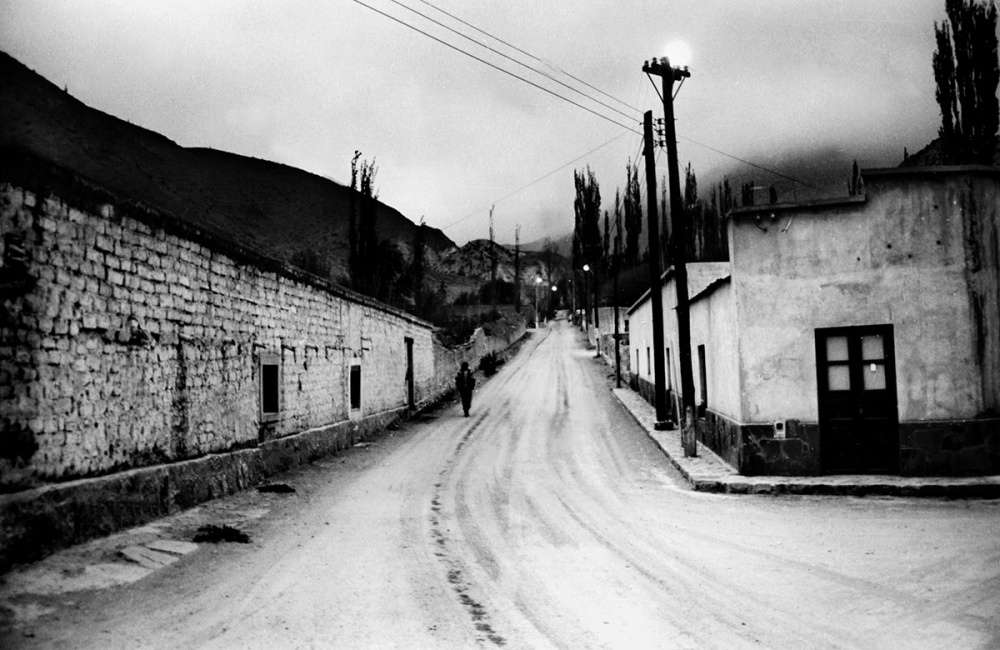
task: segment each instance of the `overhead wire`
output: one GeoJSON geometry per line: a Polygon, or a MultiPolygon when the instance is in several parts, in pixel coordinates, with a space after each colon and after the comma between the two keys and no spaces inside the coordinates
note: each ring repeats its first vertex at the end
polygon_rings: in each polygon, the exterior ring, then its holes
{"type": "Polygon", "coordinates": [[[820,188],[812,184],[776,171],[725,152],[711,146],[705,144],[686,136],[676,136],[680,139],[702,147],[724,156],[785,179],[805,186],[814,189],[819,190],[820,188]]]}
{"type": "Polygon", "coordinates": [[[389,0],[393,3],[449,31],[522,67],[546,78],[624,117],[629,120],[635,117],[597,99],[541,70],[533,67],[485,44],[425,14],[420,12],[397,0],[389,0]]]}
{"type": "Polygon", "coordinates": [[[446,15],[464,25],[536,61],[552,68],[572,79],[634,111],[642,113],[641,110],[615,97],[545,60],[535,56],[528,52],[440,8],[433,4],[427,0],[417,0],[420,2],[446,15]]]}
{"type": "MultiPolygon", "coordinates": [[[[542,176],[494,201],[490,204],[495,204],[507,199],[564,169],[570,165],[595,152],[609,145],[624,136],[628,132],[621,132],[616,136],[573,159],[548,172],[542,176]]],[[[468,214],[461,218],[440,228],[445,230],[487,209],[486,207],[482,207],[468,214]]]]}
{"type": "Polygon", "coordinates": [[[473,54],[455,45],[433,35],[399,18],[378,9],[360,0],[352,0],[357,4],[394,21],[435,41],[490,67],[552,95],[607,121],[627,130],[638,133],[633,127],[623,124],[611,118],[560,94],[473,54]]]}
{"type": "MultiPolygon", "coordinates": [[[[636,129],[594,110],[543,86],[471,53],[423,30],[418,27],[359,0],[352,1],[364,7],[492,68],[562,100],[626,130],[641,135],[636,129]]],[[[556,66],[438,7],[427,0],[417,0],[422,3],[468,27],[536,61],[552,68],[572,79],[632,110],[640,110],[556,66]]],[[[632,117],[599,100],[539,70],[482,43],[396,0],[390,1],[443,28],[573,91],[594,102],[627,118],[632,117]]],[[[819,189],[814,185],[729,153],[681,134],[678,138],[716,153],[782,178],[815,189],[819,189]]],[[[499,199],[503,200],[544,179],[592,152],[600,149],[617,139],[616,137],[523,187],[499,199]]],[[[444,227],[450,227],[482,211],[478,210],[444,227]]],[[[662,100],[662,95],[652,78],[647,74],[658,96],[662,100]]],[[[636,156],[637,161],[643,146],[641,141],[636,156]]]]}

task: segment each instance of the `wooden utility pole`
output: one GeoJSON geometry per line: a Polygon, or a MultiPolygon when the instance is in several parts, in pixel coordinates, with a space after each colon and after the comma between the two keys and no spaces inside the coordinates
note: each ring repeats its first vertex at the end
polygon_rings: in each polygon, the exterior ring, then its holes
{"type": "Polygon", "coordinates": [[[520,315],[521,309],[521,279],[520,256],[520,225],[518,224],[515,229],[515,251],[514,274],[515,287],[514,291],[515,297],[515,312],[520,315]]]}
{"type": "Polygon", "coordinates": [[[654,404],[656,413],[655,430],[665,430],[669,427],[667,404],[665,392],[665,351],[659,243],[659,220],[657,215],[656,192],[655,148],[653,134],[652,111],[647,111],[644,115],[644,149],[647,186],[647,211],[648,221],[650,292],[652,313],[654,376],[654,404]]]}
{"type": "Polygon", "coordinates": [[[491,206],[489,214],[489,249],[491,264],[491,280],[490,280],[492,304],[492,313],[494,316],[497,312],[497,291],[496,282],[497,258],[496,245],[494,241],[493,212],[495,206],[491,206]]]}
{"type": "Polygon", "coordinates": [[[664,115],[664,132],[667,154],[672,235],[671,255],[676,289],[679,357],[683,417],[681,435],[685,456],[697,456],[694,405],[694,386],[691,354],[688,287],[685,254],[686,231],[680,187],[677,157],[675,124],[673,105],[673,94],[674,82],[690,76],[690,72],[685,68],[672,67],[668,58],[653,59],[642,68],[644,72],[660,76],[662,80],[664,115]]]}
{"type": "MultiPolygon", "coordinates": [[[[601,353],[601,337],[599,311],[599,268],[594,268],[594,322],[595,336],[596,352],[595,357],[600,359],[601,353]]],[[[598,263],[595,267],[599,267],[598,263]]]]}
{"type": "Polygon", "coordinates": [[[614,316],[615,320],[614,327],[615,353],[616,383],[616,388],[621,388],[621,373],[620,340],[619,322],[620,318],[619,309],[618,279],[620,260],[621,236],[621,214],[616,193],[615,214],[615,219],[616,235],[614,241],[614,250],[611,262],[614,286],[614,316]]]}

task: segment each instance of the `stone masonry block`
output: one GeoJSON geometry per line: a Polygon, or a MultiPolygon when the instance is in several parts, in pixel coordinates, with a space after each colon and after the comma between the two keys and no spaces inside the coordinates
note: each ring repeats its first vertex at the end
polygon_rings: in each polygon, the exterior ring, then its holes
{"type": "Polygon", "coordinates": [[[95,242],[95,248],[99,251],[106,253],[114,253],[114,243],[112,239],[106,235],[97,235],[95,242]]]}

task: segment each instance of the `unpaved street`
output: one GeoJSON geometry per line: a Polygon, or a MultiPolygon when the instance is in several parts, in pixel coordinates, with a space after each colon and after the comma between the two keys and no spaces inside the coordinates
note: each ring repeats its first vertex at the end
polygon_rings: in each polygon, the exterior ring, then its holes
{"type": "Polygon", "coordinates": [[[994,501],[708,495],[689,491],[662,455],[609,392],[605,368],[583,349],[580,333],[561,321],[539,331],[500,373],[478,387],[469,419],[454,402],[369,447],[287,479],[297,494],[265,498],[268,512],[252,526],[252,544],[204,545],[180,561],[130,585],[76,595],[30,629],[8,639],[26,647],[157,648],[475,648],[987,648],[1000,646],[1000,505],[994,501]]]}

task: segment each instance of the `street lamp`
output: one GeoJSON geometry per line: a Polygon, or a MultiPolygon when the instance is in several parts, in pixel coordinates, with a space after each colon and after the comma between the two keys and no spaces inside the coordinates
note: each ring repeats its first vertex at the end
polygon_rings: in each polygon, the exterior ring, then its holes
{"type": "MultiPolygon", "coordinates": [[[[681,380],[682,412],[677,415],[682,421],[681,438],[685,456],[696,456],[696,443],[694,427],[694,390],[690,343],[690,330],[687,277],[684,253],[686,237],[678,169],[674,110],[673,106],[674,84],[691,76],[686,64],[691,51],[683,42],[674,42],[667,47],[667,56],[646,62],[641,69],[648,74],[661,77],[664,113],[664,134],[667,152],[671,221],[673,234],[670,251],[676,289],[679,355],[681,380]]],[[[655,320],[663,308],[654,302],[654,344],[656,348],[656,388],[657,426],[664,419],[666,410],[662,320],[662,315],[658,327],[655,320]]],[[[651,265],[659,266],[652,248],[653,230],[658,226],[654,223],[649,227],[651,243],[650,258],[651,265]]],[[[650,290],[655,295],[662,293],[658,276],[650,290]]],[[[647,173],[654,154],[650,145],[647,152],[647,173]]],[[[655,208],[654,198],[650,196],[649,204],[655,208]]],[[[651,145],[651,137],[647,135],[647,142],[651,145]]]]}
{"type": "Polygon", "coordinates": [[[556,285],[552,285],[551,288],[552,295],[550,299],[548,313],[551,313],[555,319],[555,310],[558,306],[557,301],[557,294],[558,288],[556,285]]]}
{"type": "Polygon", "coordinates": [[[590,323],[589,306],[589,276],[590,268],[589,264],[584,264],[582,268],[584,273],[585,287],[583,298],[584,322],[584,329],[588,336],[588,342],[589,340],[589,327],[590,323]]]}
{"type": "Polygon", "coordinates": [[[535,281],[535,289],[534,294],[535,300],[535,325],[537,330],[539,323],[538,298],[538,288],[542,282],[542,278],[540,276],[536,276],[535,281]]]}

